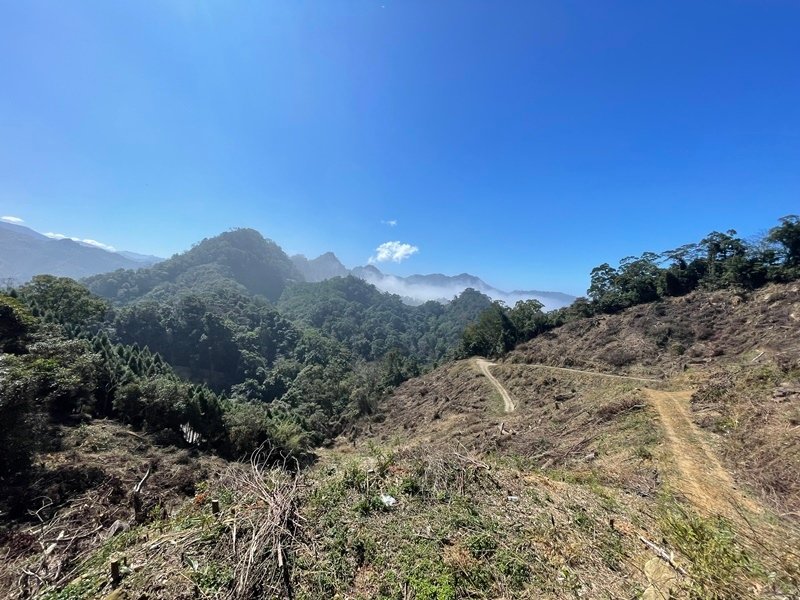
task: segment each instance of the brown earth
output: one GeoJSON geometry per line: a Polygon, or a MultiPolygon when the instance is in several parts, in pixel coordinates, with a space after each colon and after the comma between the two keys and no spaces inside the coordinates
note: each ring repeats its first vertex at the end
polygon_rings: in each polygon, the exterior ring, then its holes
{"type": "Polygon", "coordinates": [[[494,366],[494,364],[484,359],[476,359],[475,362],[478,367],[481,371],[495,387],[500,394],[504,402],[504,409],[507,414],[515,410],[515,404],[507,390],[503,387],[491,373],[489,369],[490,366],[494,366]]]}
{"type": "MultiPolygon", "coordinates": [[[[702,513],[712,515],[722,515],[735,520],[740,519],[742,511],[753,513],[763,513],[762,507],[737,489],[729,472],[725,470],[697,427],[692,420],[690,402],[693,391],[668,391],[652,389],[644,389],[650,403],[656,410],[669,450],[670,460],[674,463],[675,473],[669,480],[702,513]]],[[[607,378],[660,383],[660,380],[639,378],[542,365],[529,365],[525,368],[542,369],[607,378]]],[[[506,413],[515,409],[507,390],[488,371],[489,362],[482,359],[476,359],[476,364],[498,390],[506,402],[506,413]]]]}

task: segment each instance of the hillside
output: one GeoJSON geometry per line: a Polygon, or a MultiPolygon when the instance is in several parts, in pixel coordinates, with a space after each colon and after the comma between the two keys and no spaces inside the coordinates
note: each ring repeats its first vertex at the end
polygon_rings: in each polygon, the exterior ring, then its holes
{"type": "MultiPolygon", "coordinates": [[[[690,575],[682,578],[671,568],[671,579],[702,597],[795,597],[797,557],[790,548],[800,539],[800,433],[797,409],[800,401],[800,347],[797,342],[800,289],[797,284],[772,285],[751,294],[699,291],[682,298],[630,308],[620,313],[574,321],[517,348],[490,371],[512,400],[512,413],[475,361],[462,361],[401,385],[386,403],[382,412],[351,434],[356,444],[427,448],[431,452],[447,452],[454,444],[503,472],[511,464],[523,479],[533,472],[568,485],[562,493],[574,494],[588,486],[602,505],[613,498],[606,514],[616,522],[630,519],[641,536],[649,540],[664,538],[690,575]],[[706,545],[716,536],[738,535],[740,547],[725,550],[758,563],[779,565],[791,583],[787,596],[771,594],[754,571],[730,564],[712,566],[732,585],[723,592],[701,579],[697,569],[712,567],[711,563],[698,564],[699,557],[673,527],[703,528],[706,545]],[[658,522],[643,525],[655,513],[658,522]]],[[[603,575],[586,565],[577,576],[596,583],[603,575]]],[[[607,581],[593,593],[617,595],[607,581]]],[[[519,495],[538,493],[533,486],[519,495]]]]}
{"type": "Polygon", "coordinates": [[[507,362],[545,363],[555,366],[571,366],[623,373],[643,371],[669,375],[692,366],[743,356],[748,352],[766,354],[759,361],[772,360],[782,362],[800,354],[800,342],[792,338],[800,326],[800,283],[778,285],[770,285],[749,293],[726,290],[711,292],[698,291],[688,295],[636,306],[616,315],[605,314],[571,322],[521,345],[507,357],[507,362]]]}
{"type": "Polygon", "coordinates": [[[273,301],[277,299],[290,281],[301,281],[302,277],[286,254],[273,241],[265,239],[253,229],[237,229],[203,240],[188,251],[174,256],[150,268],[137,271],[119,271],[89,278],[86,283],[91,291],[108,299],[123,303],[150,298],[156,299],[184,292],[204,292],[208,287],[224,288],[240,292],[261,295],[273,301]]]}
{"type": "Polygon", "coordinates": [[[26,282],[35,275],[44,274],[81,278],[118,269],[135,269],[142,266],[141,262],[127,257],[121,254],[86,245],[67,239],[52,239],[23,226],[0,221],[0,279],[11,279],[17,284],[26,282]]]}
{"type": "Polygon", "coordinates": [[[42,276],[0,298],[0,421],[0,488],[4,522],[0,584],[12,598],[39,597],[54,600],[156,596],[166,598],[531,598],[795,598],[799,593],[800,432],[797,405],[800,393],[796,219],[785,219],[761,245],[714,233],[690,251],[668,252],[670,265],[649,254],[594,269],[588,298],[547,314],[535,299],[508,308],[470,289],[446,305],[432,302],[412,307],[353,276],[310,283],[282,278],[276,304],[257,291],[242,264],[293,266],[255,232],[229,232],[172,261],[177,277],[134,289],[131,272],[121,272],[114,305],[70,280],[42,276]],[[134,446],[110,441],[123,436],[137,440],[134,446]]]}
{"type": "Polygon", "coordinates": [[[292,321],[315,328],[344,344],[357,355],[367,360],[379,360],[392,350],[424,364],[444,358],[458,346],[465,327],[491,305],[490,299],[477,291],[468,289],[444,305],[432,301],[419,306],[408,306],[397,296],[381,292],[363,280],[351,276],[346,278],[335,278],[316,283],[298,284],[290,287],[285,291],[277,305],[279,310],[292,321]]]}
{"type": "Polygon", "coordinates": [[[58,491],[55,506],[33,504],[44,524],[15,523],[0,540],[8,559],[0,571],[0,586],[20,598],[18,582],[35,595],[53,585],[64,593],[46,598],[99,598],[110,594],[109,563],[120,561],[119,593],[128,598],[155,591],[162,597],[254,598],[266,595],[300,598],[554,598],[594,597],[784,599],[800,594],[797,566],[800,434],[797,425],[800,348],[796,346],[798,284],[772,285],[750,294],[697,291],[682,297],[571,322],[522,345],[497,364],[482,367],[474,358],[452,363],[401,384],[371,416],[355,423],[330,448],[317,450],[316,465],[301,469],[274,467],[266,454],[255,454],[251,465],[196,458],[155,444],[151,435],[99,420],[77,429],[60,426],[60,446],[41,453],[39,481],[58,491]],[[91,466],[91,476],[70,487],[53,479],[64,464],[91,466]],[[152,508],[140,521],[122,499],[153,469],[136,501],[152,508]],[[60,539],[49,553],[43,557],[36,544],[60,539]],[[633,353],[618,361],[620,338],[633,353]],[[76,516],[88,506],[90,519],[76,516]]]}

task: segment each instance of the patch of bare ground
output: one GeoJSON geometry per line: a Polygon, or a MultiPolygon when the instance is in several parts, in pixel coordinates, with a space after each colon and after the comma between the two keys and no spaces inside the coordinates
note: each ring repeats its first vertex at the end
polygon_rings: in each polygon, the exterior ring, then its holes
{"type": "Polygon", "coordinates": [[[729,472],[722,467],[715,453],[709,446],[692,421],[690,405],[691,391],[673,392],[647,389],[646,394],[656,410],[667,441],[670,460],[674,462],[675,470],[670,475],[670,481],[698,510],[707,515],[721,515],[733,520],[743,518],[743,512],[750,514],[761,514],[762,508],[738,489],[729,472]]]}
{"type": "Polygon", "coordinates": [[[638,381],[613,378],[598,378],[577,373],[566,373],[506,364],[493,365],[492,373],[496,380],[515,400],[515,412],[503,413],[503,401],[494,386],[471,361],[463,361],[404,384],[386,401],[382,411],[353,441],[358,445],[379,442],[399,447],[407,445],[433,447],[457,443],[483,455],[493,454],[514,457],[529,466],[554,471],[574,471],[640,495],[654,495],[659,483],[659,473],[653,461],[653,452],[660,439],[660,431],[638,381]]]}
{"type": "Polygon", "coordinates": [[[492,374],[490,368],[496,365],[484,359],[475,359],[475,363],[479,370],[483,373],[496,389],[501,396],[504,402],[504,409],[506,413],[513,412],[516,408],[515,403],[508,391],[502,386],[492,374]]]}

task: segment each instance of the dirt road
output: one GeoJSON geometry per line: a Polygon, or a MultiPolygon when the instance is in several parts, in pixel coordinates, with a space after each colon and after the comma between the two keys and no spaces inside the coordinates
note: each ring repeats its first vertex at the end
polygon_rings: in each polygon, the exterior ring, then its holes
{"type": "Polygon", "coordinates": [[[670,392],[650,389],[644,389],[652,405],[658,413],[677,472],[673,480],[675,487],[681,492],[701,511],[707,514],[721,515],[740,521],[742,508],[758,514],[762,509],[738,490],[730,474],[721,465],[714,451],[703,438],[703,434],[692,421],[690,403],[691,391],[670,392]]]}
{"type": "Polygon", "coordinates": [[[581,370],[572,368],[548,366],[549,365],[533,364],[514,364],[512,363],[505,366],[519,367],[534,368],[551,370],[564,372],[584,374],[592,375],[607,378],[611,378],[625,380],[649,382],[655,383],[659,383],[663,380],[658,379],[637,377],[603,373],[594,371],[581,370]]]}
{"type": "Polygon", "coordinates": [[[489,367],[495,364],[483,359],[475,359],[475,363],[483,374],[487,377],[500,394],[503,399],[506,413],[512,412],[517,408],[509,393],[495,377],[490,372],[489,367]]]}
{"type": "MultiPolygon", "coordinates": [[[[729,472],[724,469],[702,433],[692,420],[690,402],[692,392],[688,390],[674,392],[643,388],[651,404],[657,410],[676,472],[671,478],[673,485],[695,505],[698,510],[707,514],[723,515],[737,521],[742,519],[742,509],[756,513],[762,512],[761,507],[738,490],[729,472]]],[[[661,382],[661,380],[609,374],[568,368],[543,365],[514,365],[519,366],[569,372],[602,377],[645,382],[661,382]]],[[[494,378],[486,372],[487,376],[494,378]]]]}

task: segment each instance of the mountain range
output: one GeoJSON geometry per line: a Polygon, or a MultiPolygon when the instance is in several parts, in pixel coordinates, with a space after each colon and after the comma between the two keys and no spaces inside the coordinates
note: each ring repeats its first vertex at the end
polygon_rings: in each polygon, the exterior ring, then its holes
{"type": "Polygon", "coordinates": [[[420,304],[432,300],[445,303],[470,287],[488,296],[494,300],[500,300],[511,306],[521,300],[535,299],[541,302],[548,311],[569,305],[574,301],[576,297],[560,292],[529,290],[517,290],[508,292],[495,288],[476,276],[465,273],[453,276],[441,274],[414,275],[403,277],[384,273],[374,265],[367,265],[348,270],[331,251],[309,261],[304,255],[296,255],[291,257],[292,262],[307,281],[313,282],[350,274],[366,281],[382,291],[399,295],[409,304],[420,304]]]}
{"type": "Polygon", "coordinates": [[[96,274],[122,269],[135,269],[154,264],[161,259],[130,252],[115,252],[70,239],[54,239],[21,225],[0,221],[0,278],[18,283],[26,282],[33,276],[39,274],[50,274],[78,279],[96,274]]]}
{"type": "MultiPolygon", "coordinates": [[[[36,274],[49,274],[79,279],[123,269],[134,270],[157,265],[165,260],[158,257],[126,251],[112,251],[71,239],[54,239],[24,226],[0,221],[0,278],[23,284],[36,274]]],[[[407,304],[418,305],[430,300],[448,302],[466,289],[472,288],[496,300],[501,300],[510,306],[520,300],[537,299],[549,310],[569,305],[576,298],[560,292],[532,290],[503,291],[488,284],[478,277],[465,273],[453,276],[441,274],[415,275],[404,277],[384,273],[372,264],[348,269],[331,251],[312,259],[300,254],[292,256],[284,267],[288,278],[310,282],[319,282],[336,277],[355,276],[373,285],[381,291],[399,295],[407,304]]],[[[162,282],[174,281],[164,266],[162,282]]],[[[194,265],[191,272],[198,276],[206,276],[198,271],[200,265],[194,265]]]]}

